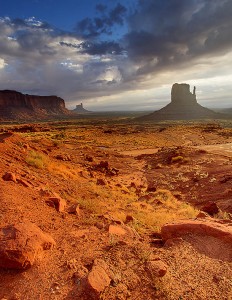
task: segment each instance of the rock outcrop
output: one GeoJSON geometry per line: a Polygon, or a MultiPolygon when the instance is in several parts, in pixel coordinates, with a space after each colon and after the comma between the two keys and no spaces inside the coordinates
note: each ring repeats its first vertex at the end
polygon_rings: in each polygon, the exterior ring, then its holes
{"type": "Polygon", "coordinates": [[[174,242],[181,238],[185,239],[189,242],[201,252],[208,256],[232,262],[232,222],[228,220],[219,220],[208,218],[204,218],[202,219],[188,220],[184,220],[169,224],[164,225],[161,229],[161,234],[164,241],[170,245],[172,241],[174,242]]]}
{"type": "Polygon", "coordinates": [[[52,248],[55,244],[55,242],[51,236],[45,233],[38,227],[34,224],[30,222],[24,222],[26,223],[21,223],[7,226],[3,228],[0,228],[0,268],[22,269],[22,270],[26,269],[30,267],[34,264],[36,257],[44,250],[48,250],[52,248]]]}
{"type": "Polygon", "coordinates": [[[176,83],[172,85],[171,96],[171,103],[170,103],[161,109],[150,114],[139,118],[141,120],[153,121],[168,120],[181,120],[204,119],[222,119],[227,118],[227,116],[213,111],[204,107],[197,103],[196,96],[196,88],[195,86],[192,93],[190,90],[190,85],[184,83],[180,84],[176,83]]]}
{"type": "Polygon", "coordinates": [[[80,104],[75,106],[77,107],[73,110],[72,111],[72,112],[80,114],[84,114],[91,113],[91,112],[87,110],[83,107],[83,103],[80,104]]]}
{"type": "Polygon", "coordinates": [[[68,115],[69,111],[65,107],[65,103],[63,99],[59,97],[55,96],[42,96],[23,94],[19,92],[10,90],[2,90],[0,93],[0,120],[13,119],[20,120],[41,119],[48,118],[53,116],[57,116],[68,115]]]}

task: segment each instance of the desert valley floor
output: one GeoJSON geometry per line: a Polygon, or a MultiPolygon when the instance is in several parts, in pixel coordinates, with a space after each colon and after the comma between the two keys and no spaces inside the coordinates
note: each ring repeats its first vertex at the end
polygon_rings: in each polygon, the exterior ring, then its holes
{"type": "Polygon", "coordinates": [[[4,239],[5,227],[13,224],[18,228],[34,225],[54,240],[54,246],[44,250],[37,248],[32,266],[19,271],[11,268],[0,268],[0,300],[7,300],[90,299],[121,300],[128,299],[135,300],[166,299],[171,300],[232,299],[232,124],[205,123],[180,124],[138,124],[118,122],[82,122],[81,120],[21,125],[0,125],[0,255],[5,256],[7,243],[4,239]]]}

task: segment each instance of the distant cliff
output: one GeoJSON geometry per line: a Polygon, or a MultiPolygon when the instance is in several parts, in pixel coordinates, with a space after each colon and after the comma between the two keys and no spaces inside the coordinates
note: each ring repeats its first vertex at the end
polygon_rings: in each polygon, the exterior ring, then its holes
{"type": "Polygon", "coordinates": [[[196,88],[195,86],[192,93],[190,90],[190,85],[184,83],[180,84],[176,83],[172,85],[171,96],[171,102],[167,105],[159,110],[154,112],[150,114],[139,118],[141,120],[150,121],[173,120],[184,120],[205,119],[224,119],[229,118],[229,116],[215,112],[198,104],[196,98],[196,88]]]}
{"type": "Polygon", "coordinates": [[[52,117],[68,115],[69,111],[65,107],[65,103],[63,99],[59,97],[55,96],[42,96],[23,94],[19,92],[10,90],[2,90],[0,93],[0,120],[11,119],[22,120],[39,119],[43,119],[52,117]]]}

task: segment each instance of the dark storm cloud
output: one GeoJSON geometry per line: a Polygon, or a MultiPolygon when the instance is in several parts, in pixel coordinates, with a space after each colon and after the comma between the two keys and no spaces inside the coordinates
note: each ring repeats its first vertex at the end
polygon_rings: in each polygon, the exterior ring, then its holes
{"type": "MultiPolygon", "coordinates": [[[[85,99],[117,94],[126,91],[143,90],[168,82],[162,81],[166,76],[167,71],[175,71],[174,77],[177,71],[186,78],[186,73],[193,70],[198,72],[196,65],[200,61],[203,72],[203,77],[213,77],[215,71],[210,69],[212,60],[212,66],[222,66],[221,70],[225,70],[224,66],[220,65],[218,58],[232,51],[232,0],[139,0],[136,8],[132,11],[119,3],[112,7],[100,4],[96,6],[96,16],[92,18],[86,18],[79,22],[76,29],[71,32],[59,30],[44,22],[31,18],[25,20],[19,19],[0,18],[0,88],[11,88],[23,90],[33,89],[44,94],[57,94],[66,98],[77,99],[81,97],[85,99]],[[208,62],[207,68],[203,65],[208,62]]],[[[224,65],[227,58],[222,58],[224,65]]],[[[115,1],[108,1],[111,5],[115,1]]]]}
{"type": "Polygon", "coordinates": [[[61,41],[59,45],[73,48],[80,49],[82,53],[86,53],[90,55],[103,55],[110,54],[119,55],[123,53],[124,49],[117,43],[113,41],[94,42],[96,43],[86,41],[81,43],[77,45],[77,44],[68,43],[61,41]]]}
{"type": "Polygon", "coordinates": [[[102,34],[106,34],[111,35],[112,33],[113,28],[111,28],[115,25],[123,25],[126,12],[127,12],[127,8],[119,3],[113,8],[113,9],[107,12],[107,7],[104,5],[100,4],[96,6],[96,10],[100,13],[100,16],[93,19],[87,18],[84,19],[77,24],[76,28],[76,32],[82,36],[86,38],[91,38],[96,37],[102,34]]]}
{"type": "MultiPolygon", "coordinates": [[[[167,67],[196,58],[203,55],[211,55],[219,53],[221,51],[225,51],[232,47],[232,17],[232,0],[213,1],[209,0],[170,0],[166,1],[162,0],[140,0],[138,9],[129,19],[130,29],[124,40],[130,58],[134,61],[144,63],[148,63],[147,68],[149,72],[149,64],[151,60],[156,60],[155,69],[167,67]]],[[[142,71],[146,72],[146,68],[142,71]]]]}

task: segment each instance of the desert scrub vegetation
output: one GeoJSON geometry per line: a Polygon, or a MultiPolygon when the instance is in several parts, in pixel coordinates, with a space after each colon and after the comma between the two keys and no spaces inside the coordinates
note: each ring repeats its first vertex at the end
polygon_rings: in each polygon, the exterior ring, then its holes
{"type": "Polygon", "coordinates": [[[179,219],[195,218],[199,211],[195,209],[187,203],[183,203],[179,201],[174,197],[170,191],[166,190],[158,190],[152,194],[151,200],[131,203],[132,214],[135,219],[133,222],[133,226],[137,231],[142,233],[147,229],[155,230],[156,231],[160,231],[161,227],[166,223],[172,222],[179,219]]]}
{"type": "Polygon", "coordinates": [[[44,154],[36,152],[37,151],[30,151],[26,158],[26,162],[30,165],[39,169],[41,169],[47,167],[48,163],[48,159],[44,154]]]}

